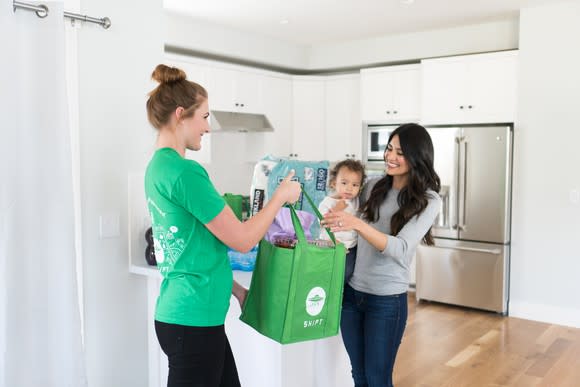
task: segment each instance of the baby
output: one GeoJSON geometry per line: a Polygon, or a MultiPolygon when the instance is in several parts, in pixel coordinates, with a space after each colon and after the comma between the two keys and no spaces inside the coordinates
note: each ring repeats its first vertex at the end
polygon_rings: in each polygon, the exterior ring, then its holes
{"type": "MultiPolygon", "coordinates": [[[[366,177],[365,173],[364,166],[359,160],[347,159],[337,163],[330,172],[329,186],[332,191],[331,195],[325,197],[320,203],[318,208],[322,215],[326,213],[331,209],[345,211],[356,216],[358,210],[359,202],[358,196],[362,186],[366,177]]],[[[345,270],[345,282],[348,282],[353,273],[356,256],[357,235],[356,231],[340,231],[335,234],[336,238],[345,245],[347,250],[345,270]]],[[[330,240],[330,238],[326,230],[322,229],[320,235],[320,239],[330,240]]]]}

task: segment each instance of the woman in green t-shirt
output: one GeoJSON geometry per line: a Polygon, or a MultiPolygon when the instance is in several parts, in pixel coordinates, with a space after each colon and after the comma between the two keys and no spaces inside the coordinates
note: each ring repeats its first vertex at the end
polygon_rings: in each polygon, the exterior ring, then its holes
{"type": "Polygon", "coordinates": [[[212,184],[205,169],[198,163],[184,158],[186,150],[201,150],[201,137],[210,131],[208,121],[209,113],[207,92],[203,87],[186,79],[186,74],[180,69],[158,65],[151,76],[160,84],[148,94],[147,111],[149,121],[158,130],[157,149],[148,165],[145,177],[145,190],[152,223],[156,259],[163,278],[155,312],[155,328],[159,342],[169,361],[168,386],[240,386],[235,363],[224,329],[224,322],[232,293],[243,306],[247,290],[234,281],[227,253],[227,247],[246,253],[263,237],[278,211],[286,203],[293,203],[299,199],[300,183],[291,181],[294,172],[290,173],[281,183],[271,199],[260,212],[242,224],[212,184]]]}

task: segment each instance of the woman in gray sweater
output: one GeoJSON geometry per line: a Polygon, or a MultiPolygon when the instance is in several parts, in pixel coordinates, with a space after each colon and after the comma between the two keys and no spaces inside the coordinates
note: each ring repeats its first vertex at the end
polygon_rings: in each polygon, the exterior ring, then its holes
{"type": "Polygon", "coordinates": [[[440,180],[433,167],[434,154],[432,141],[424,127],[416,124],[404,124],[391,133],[384,155],[386,174],[382,177],[370,180],[363,189],[359,217],[340,211],[329,211],[322,222],[334,232],[352,230],[358,231],[358,248],[354,274],[345,286],[341,322],[341,331],[344,343],[350,359],[355,387],[374,387],[393,386],[392,374],[396,356],[406,324],[407,316],[407,294],[410,262],[419,243],[433,244],[431,227],[438,213],[441,200],[439,196],[440,180]]]}

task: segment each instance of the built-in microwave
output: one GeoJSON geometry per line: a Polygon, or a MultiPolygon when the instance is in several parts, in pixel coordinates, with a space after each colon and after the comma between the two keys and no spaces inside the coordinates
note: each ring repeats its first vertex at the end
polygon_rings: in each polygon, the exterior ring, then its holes
{"type": "Polygon", "coordinates": [[[364,148],[366,152],[366,162],[379,161],[384,161],[384,154],[390,135],[398,126],[386,125],[378,125],[368,124],[366,127],[366,143],[364,148]]]}

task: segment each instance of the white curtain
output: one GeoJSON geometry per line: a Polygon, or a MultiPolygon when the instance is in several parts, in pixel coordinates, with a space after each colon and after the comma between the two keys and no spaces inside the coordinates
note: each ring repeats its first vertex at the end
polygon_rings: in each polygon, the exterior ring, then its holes
{"type": "Polygon", "coordinates": [[[69,124],[67,110],[65,52],[65,35],[62,3],[42,2],[50,8],[49,16],[41,20],[33,12],[21,10],[13,12],[11,0],[0,0],[0,170],[1,174],[0,223],[0,387],[56,386],[86,386],[76,278],[73,190],[69,124]]]}

